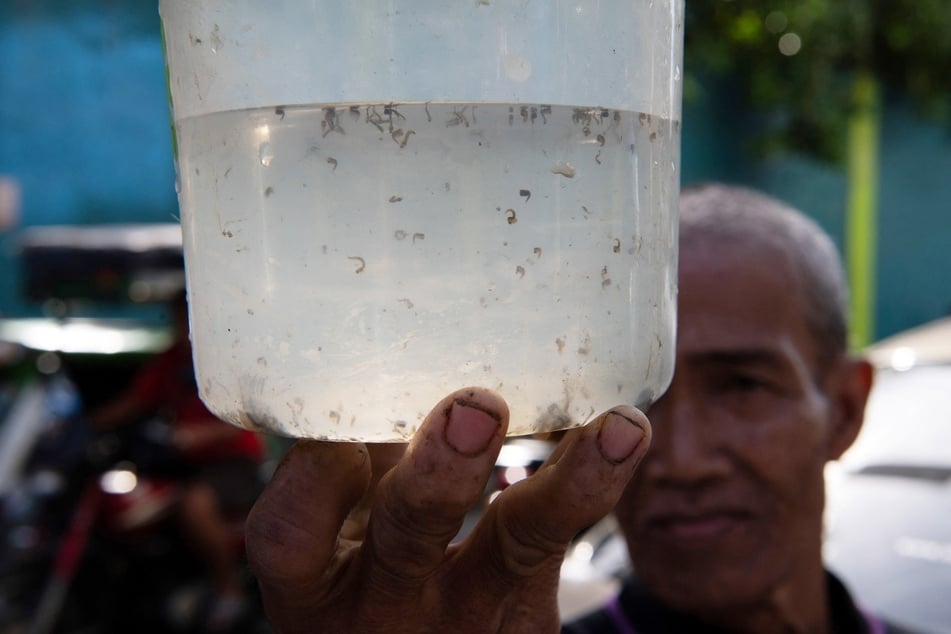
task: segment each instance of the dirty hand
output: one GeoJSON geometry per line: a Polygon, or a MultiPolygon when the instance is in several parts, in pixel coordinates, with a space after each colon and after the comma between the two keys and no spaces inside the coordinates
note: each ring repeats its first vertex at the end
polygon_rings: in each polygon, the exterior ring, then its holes
{"type": "Polygon", "coordinates": [[[469,510],[479,501],[505,436],[510,414],[504,400],[490,391],[470,387],[447,396],[429,414],[397,465],[382,478],[373,494],[365,535],[351,540],[350,530],[341,531],[353,507],[364,497],[372,474],[365,445],[300,440],[291,450],[247,519],[248,558],[259,582],[268,617],[277,632],[405,633],[436,632],[558,632],[559,624],[556,595],[561,561],[573,536],[611,511],[650,443],[650,426],[643,414],[629,406],[616,407],[585,426],[566,434],[552,455],[534,475],[506,489],[487,510],[476,527],[463,541],[451,544],[469,510]]]}

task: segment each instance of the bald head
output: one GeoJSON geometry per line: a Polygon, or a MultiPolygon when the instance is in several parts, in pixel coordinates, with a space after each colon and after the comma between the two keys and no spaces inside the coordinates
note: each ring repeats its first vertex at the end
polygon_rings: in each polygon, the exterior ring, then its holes
{"type": "Polygon", "coordinates": [[[778,200],[744,187],[715,184],[708,184],[684,189],[681,196],[680,246],[682,257],[697,249],[713,249],[725,253],[754,250],[768,255],[770,261],[785,263],[796,280],[808,311],[805,317],[816,341],[822,366],[847,350],[847,289],[843,268],[837,249],[829,237],[813,220],[778,200]]]}

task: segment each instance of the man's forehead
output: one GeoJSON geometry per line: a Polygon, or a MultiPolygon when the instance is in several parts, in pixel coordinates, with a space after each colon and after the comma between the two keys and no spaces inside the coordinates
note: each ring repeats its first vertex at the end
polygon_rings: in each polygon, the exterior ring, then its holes
{"type": "Polygon", "coordinates": [[[706,311],[700,304],[693,310],[681,311],[677,337],[678,350],[695,355],[725,358],[730,356],[750,358],[760,358],[781,354],[788,349],[788,341],[794,338],[795,328],[783,324],[752,308],[747,310],[738,305],[729,310],[718,313],[712,310],[706,311]]]}
{"type": "Polygon", "coordinates": [[[793,354],[795,346],[789,337],[758,340],[748,340],[733,342],[718,340],[707,340],[705,345],[684,346],[681,352],[679,362],[710,366],[776,367],[788,364],[790,358],[793,354]]]}
{"type": "Polygon", "coordinates": [[[807,307],[794,280],[781,273],[765,269],[758,269],[727,275],[716,275],[714,271],[698,271],[696,275],[682,274],[679,292],[680,331],[715,330],[721,337],[735,337],[743,340],[762,337],[767,340],[778,330],[797,330],[805,324],[807,307]]]}
{"type": "Polygon", "coordinates": [[[679,254],[681,267],[690,267],[693,263],[707,268],[715,264],[718,268],[736,267],[742,268],[757,264],[766,264],[777,265],[791,269],[793,266],[792,255],[783,247],[783,243],[772,236],[739,233],[727,236],[706,236],[699,234],[681,240],[679,254]]]}
{"type": "Polygon", "coordinates": [[[681,299],[691,299],[696,295],[709,302],[721,299],[725,308],[741,311],[749,306],[755,306],[761,298],[768,296],[784,297],[788,300],[800,300],[801,282],[791,255],[767,243],[758,243],[746,240],[741,242],[719,243],[699,243],[680,252],[679,271],[679,294],[681,299]],[[707,291],[702,296],[698,291],[707,291]],[[712,296],[708,291],[717,291],[712,296]]]}
{"type": "Polygon", "coordinates": [[[789,345],[812,346],[807,319],[808,306],[802,294],[801,286],[788,260],[767,249],[753,248],[734,251],[710,249],[684,254],[680,271],[678,337],[678,350],[716,354],[738,351],[757,352],[761,355],[789,353],[789,345]]]}

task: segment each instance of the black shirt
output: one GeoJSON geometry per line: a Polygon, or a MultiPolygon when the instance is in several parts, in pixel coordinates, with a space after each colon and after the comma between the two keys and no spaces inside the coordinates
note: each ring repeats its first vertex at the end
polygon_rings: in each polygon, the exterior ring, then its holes
{"type": "MultiPolygon", "coordinates": [[[[622,586],[620,594],[600,609],[562,627],[563,634],[729,634],[722,630],[704,623],[692,616],[672,609],[661,603],[643,588],[633,577],[629,577],[622,586]]],[[[827,583],[834,634],[911,634],[911,632],[886,623],[877,617],[863,611],[856,605],[845,586],[832,573],[827,573],[827,583]]]]}

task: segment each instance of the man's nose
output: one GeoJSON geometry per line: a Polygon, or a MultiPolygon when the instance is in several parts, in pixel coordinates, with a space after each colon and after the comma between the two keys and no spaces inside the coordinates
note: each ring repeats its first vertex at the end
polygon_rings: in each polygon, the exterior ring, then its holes
{"type": "Polygon", "coordinates": [[[650,478],[679,483],[694,483],[723,476],[729,472],[728,455],[721,443],[716,421],[711,419],[709,410],[700,399],[690,395],[689,391],[672,386],[671,390],[652,407],[649,414],[653,431],[652,445],[642,469],[650,478]]]}

